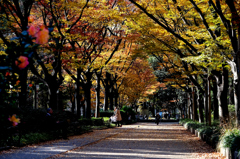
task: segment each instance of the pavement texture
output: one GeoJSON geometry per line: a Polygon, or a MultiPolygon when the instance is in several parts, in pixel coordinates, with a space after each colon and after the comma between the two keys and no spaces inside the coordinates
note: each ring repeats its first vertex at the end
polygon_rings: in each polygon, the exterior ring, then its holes
{"type": "Polygon", "coordinates": [[[122,127],[100,130],[95,130],[92,132],[77,136],[69,137],[69,140],[60,140],[39,144],[41,145],[34,145],[17,149],[5,151],[0,154],[0,159],[53,159],[57,158],[88,159],[114,159],[119,158],[142,159],[168,159],[172,158],[177,159],[183,159],[187,158],[192,159],[200,158],[207,159],[224,159],[221,154],[216,152],[208,145],[204,142],[200,140],[176,122],[163,122],[157,125],[154,122],[150,123],[139,122],[131,125],[123,125],[122,127]]]}

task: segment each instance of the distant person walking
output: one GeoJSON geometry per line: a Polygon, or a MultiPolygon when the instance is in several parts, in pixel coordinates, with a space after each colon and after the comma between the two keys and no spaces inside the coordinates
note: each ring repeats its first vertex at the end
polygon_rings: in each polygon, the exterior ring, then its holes
{"type": "Polygon", "coordinates": [[[158,125],[160,121],[160,117],[161,118],[159,114],[160,113],[157,113],[155,119],[156,124],[158,125]]]}
{"type": "Polygon", "coordinates": [[[117,121],[117,125],[118,125],[118,127],[122,127],[122,123],[121,122],[122,120],[121,114],[119,108],[117,108],[116,106],[114,107],[114,113],[117,121]],[[121,125],[120,124],[121,124],[121,125]]]}

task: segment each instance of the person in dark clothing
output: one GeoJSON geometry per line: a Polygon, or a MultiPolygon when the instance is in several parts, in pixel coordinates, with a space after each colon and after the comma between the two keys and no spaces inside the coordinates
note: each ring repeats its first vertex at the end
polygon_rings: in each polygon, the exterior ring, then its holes
{"type": "Polygon", "coordinates": [[[56,123],[57,123],[59,122],[55,120],[52,114],[53,112],[53,111],[50,107],[49,109],[48,107],[47,112],[45,120],[45,124],[47,131],[50,131],[55,129],[56,127],[56,123]]]}
{"type": "Polygon", "coordinates": [[[158,112],[156,115],[155,123],[156,121],[157,124],[158,125],[160,121],[160,116],[158,112]]]}

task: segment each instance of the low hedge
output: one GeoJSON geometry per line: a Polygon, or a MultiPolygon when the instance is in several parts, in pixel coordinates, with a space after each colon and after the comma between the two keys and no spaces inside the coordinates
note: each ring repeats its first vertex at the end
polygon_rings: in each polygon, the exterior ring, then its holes
{"type": "Polygon", "coordinates": [[[114,111],[112,110],[108,111],[100,111],[100,117],[111,117],[114,113],[114,111]]]}
{"type": "MultiPolygon", "coordinates": [[[[17,110],[11,112],[10,109],[3,113],[5,114],[0,116],[0,149],[1,147],[12,146],[18,146],[21,144],[31,144],[31,139],[34,143],[44,141],[50,139],[54,139],[54,137],[48,137],[51,136],[51,130],[47,130],[46,127],[46,120],[45,118],[47,113],[45,109],[15,109],[17,110]],[[14,127],[10,124],[12,123],[8,121],[8,116],[13,114],[16,114],[18,118],[20,118],[21,123],[14,127]],[[36,140],[36,141],[32,139],[31,138],[32,135],[36,140]]],[[[53,115],[52,113],[53,118],[57,121],[68,123],[68,132],[71,134],[77,134],[81,133],[83,126],[89,125],[90,126],[100,126],[104,125],[102,118],[86,119],[82,119],[78,120],[76,114],[66,111],[53,111],[53,115]]],[[[0,110],[2,110],[1,107],[0,110]]]]}
{"type": "Polygon", "coordinates": [[[188,128],[193,128],[199,132],[202,136],[205,135],[209,137],[210,137],[211,140],[213,144],[214,149],[215,148],[220,139],[222,128],[218,126],[218,122],[214,122],[212,126],[206,126],[205,123],[200,123],[196,121],[194,121],[190,119],[180,119],[179,123],[182,124],[187,124],[188,128]]]}
{"type": "Polygon", "coordinates": [[[228,129],[224,130],[223,128],[219,126],[219,122],[214,122],[212,126],[207,126],[198,122],[195,122],[190,119],[180,119],[179,123],[182,124],[187,124],[190,129],[190,127],[196,129],[201,135],[205,135],[210,137],[213,146],[214,144],[214,148],[217,148],[217,144],[219,148],[224,147],[224,148],[228,148],[230,149],[232,154],[234,154],[235,151],[239,151],[238,152],[240,156],[240,130],[236,128],[228,129]]]}
{"type": "Polygon", "coordinates": [[[233,155],[234,151],[236,151],[240,152],[240,130],[235,128],[231,129],[229,129],[224,132],[220,139],[220,145],[218,146],[222,147],[229,148],[231,151],[233,155]]]}
{"type": "Polygon", "coordinates": [[[82,125],[86,125],[95,126],[99,126],[104,125],[104,122],[102,118],[93,118],[89,119],[83,118],[78,120],[81,126],[82,125]]]}
{"type": "Polygon", "coordinates": [[[136,113],[137,112],[133,111],[132,107],[124,106],[121,108],[121,113],[123,117],[123,121],[128,121],[128,117],[131,116],[131,120],[135,120],[135,117],[136,113]]]}
{"type": "MultiPolygon", "coordinates": [[[[21,138],[20,141],[21,145],[25,145],[34,144],[42,142],[52,140],[56,138],[50,134],[46,133],[43,133],[37,132],[35,133],[24,134],[21,138]]],[[[19,140],[19,136],[14,136],[13,140],[15,143],[19,140]]]]}

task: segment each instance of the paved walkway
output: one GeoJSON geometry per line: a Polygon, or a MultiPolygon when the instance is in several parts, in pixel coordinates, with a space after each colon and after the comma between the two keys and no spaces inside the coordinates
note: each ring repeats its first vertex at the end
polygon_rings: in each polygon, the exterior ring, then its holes
{"type": "Polygon", "coordinates": [[[216,152],[209,146],[176,123],[170,123],[164,122],[157,125],[154,123],[141,123],[140,122],[130,125],[123,125],[123,127],[111,129],[99,130],[95,130],[92,132],[78,136],[70,137],[70,140],[61,140],[36,146],[31,146],[5,152],[0,155],[0,159],[6,158],[7,159],[40,159],[70,158],[77,159],[81,158],[92,159],[111,159],[120,158],[143,159],[165,159],[174,158],[183,159],[187,158],[191,159],[200,158],[207,158],[211,159],[222,158],[220,154],[216,152]]]}

